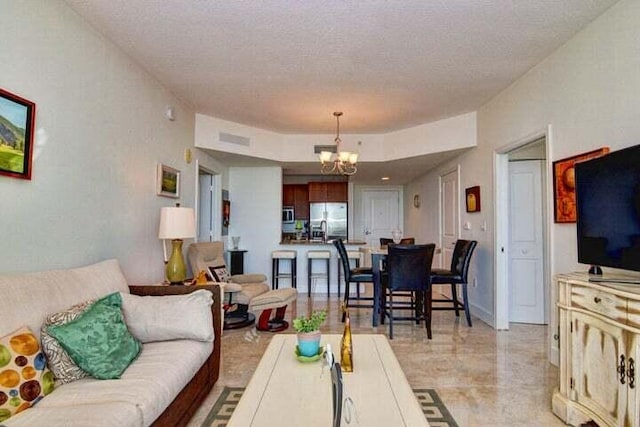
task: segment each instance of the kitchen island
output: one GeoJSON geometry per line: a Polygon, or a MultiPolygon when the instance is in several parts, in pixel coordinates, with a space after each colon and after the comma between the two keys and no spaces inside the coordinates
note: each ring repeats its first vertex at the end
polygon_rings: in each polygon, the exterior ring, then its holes
{"type": "MultiPolygon", "coordinates": [[[[297,250],[297,288],[299,293],[307,293],[308,287],[308,274],[307,251],[320,250],[329,250],[331,253],[330,268],[330,294],[338,294],[338,269],[339,257],[332,240],[327,241],[302,239],[301,240],[289,239],[280,241],[279,250],[297,250]]],[[[319,279],[317,285],[311,289],[313,293],[319,295],[326,295],[326,283],[324,279],[319,279]]],[[[358,251],[360,247],[365,246],[367,242],[353,241],[344,241],[347,250],[358,251]]],[[[313,269],[314,273],[319,273],[326,272],[326,263],[314,262],[313,269]]],[[[289,283],[285,280],[281,280],[279,287],[290,287],[289,283]]],[[[341,296],[345,286],[344,281],[341,277],[341,296]]],[[[364,261],[361,259],[361,267],[364,261]]]]}

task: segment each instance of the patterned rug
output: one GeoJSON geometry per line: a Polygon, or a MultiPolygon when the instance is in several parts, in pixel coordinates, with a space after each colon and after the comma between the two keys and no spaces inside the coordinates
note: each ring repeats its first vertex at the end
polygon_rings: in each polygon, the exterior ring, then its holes
{"type": "MultiPolygon", "coordinates": [[[[431,427],[459,427],[434,389],[413,389],[414,392],[431,427]]],[[[245,389],[243,388],[225,387],[221,394],[202,425],[202,427],[217,427],[226,426],[245,389]]]]}

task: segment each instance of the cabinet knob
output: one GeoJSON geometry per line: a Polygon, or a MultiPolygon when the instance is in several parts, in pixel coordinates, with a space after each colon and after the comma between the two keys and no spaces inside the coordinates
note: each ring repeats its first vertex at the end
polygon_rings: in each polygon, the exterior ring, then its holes
{"type": "Polygon", "coordinates": [[[595,303],[599,303],[601,302],[601,298],[599,297],[594,297],[594,301],[595,303]]]}

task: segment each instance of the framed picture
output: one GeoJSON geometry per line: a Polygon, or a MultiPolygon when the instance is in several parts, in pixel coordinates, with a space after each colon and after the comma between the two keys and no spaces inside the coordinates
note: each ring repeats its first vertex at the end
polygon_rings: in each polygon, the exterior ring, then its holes
{"type": "Polygon", "coordinates": [[[480,186],[475,186],[465,189],[466,201],[466,212],[481,212],[480,186]]]}
{"type": "Polygon", "coordinates": [[[604,147],[599,149],[563,159],[553,162],[554,208],[554,219],[555,223],[576,223],[576,204],[574,167],[575,163],[603,156],[609,152],[609,147],[604,147]]]}
{"type": "Polygon", "coordinates": [[[223,200],[222,203],[222,215],[223,227],[229,227],[230,213],[230,201],[228,200],[223,200]]]}
{"type": "Polygon", "coordinates": [[[180,182],[180,171],[171,167],[159,163],[157,167],[157,195],[174,198],[179,198],[180,182]]]}
{"type": "Polygon", "coordinates": [[[31,179],[34,138],[35,112],[35,103],[0,89],[0,175],[4,175],[29,180],[31,179]]]}

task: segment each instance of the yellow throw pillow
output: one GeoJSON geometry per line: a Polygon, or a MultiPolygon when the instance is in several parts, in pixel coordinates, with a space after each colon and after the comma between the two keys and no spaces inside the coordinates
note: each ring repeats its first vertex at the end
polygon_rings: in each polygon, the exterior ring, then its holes
{"type": "Polygon", "coordinates": [[[25,326],[8,335],[0,338],[0,423],[13,415],[34,405],[44,396],[54,390],[54,376],[47,367],[46,358],[36,337],[30,329],[25,326]]]}

